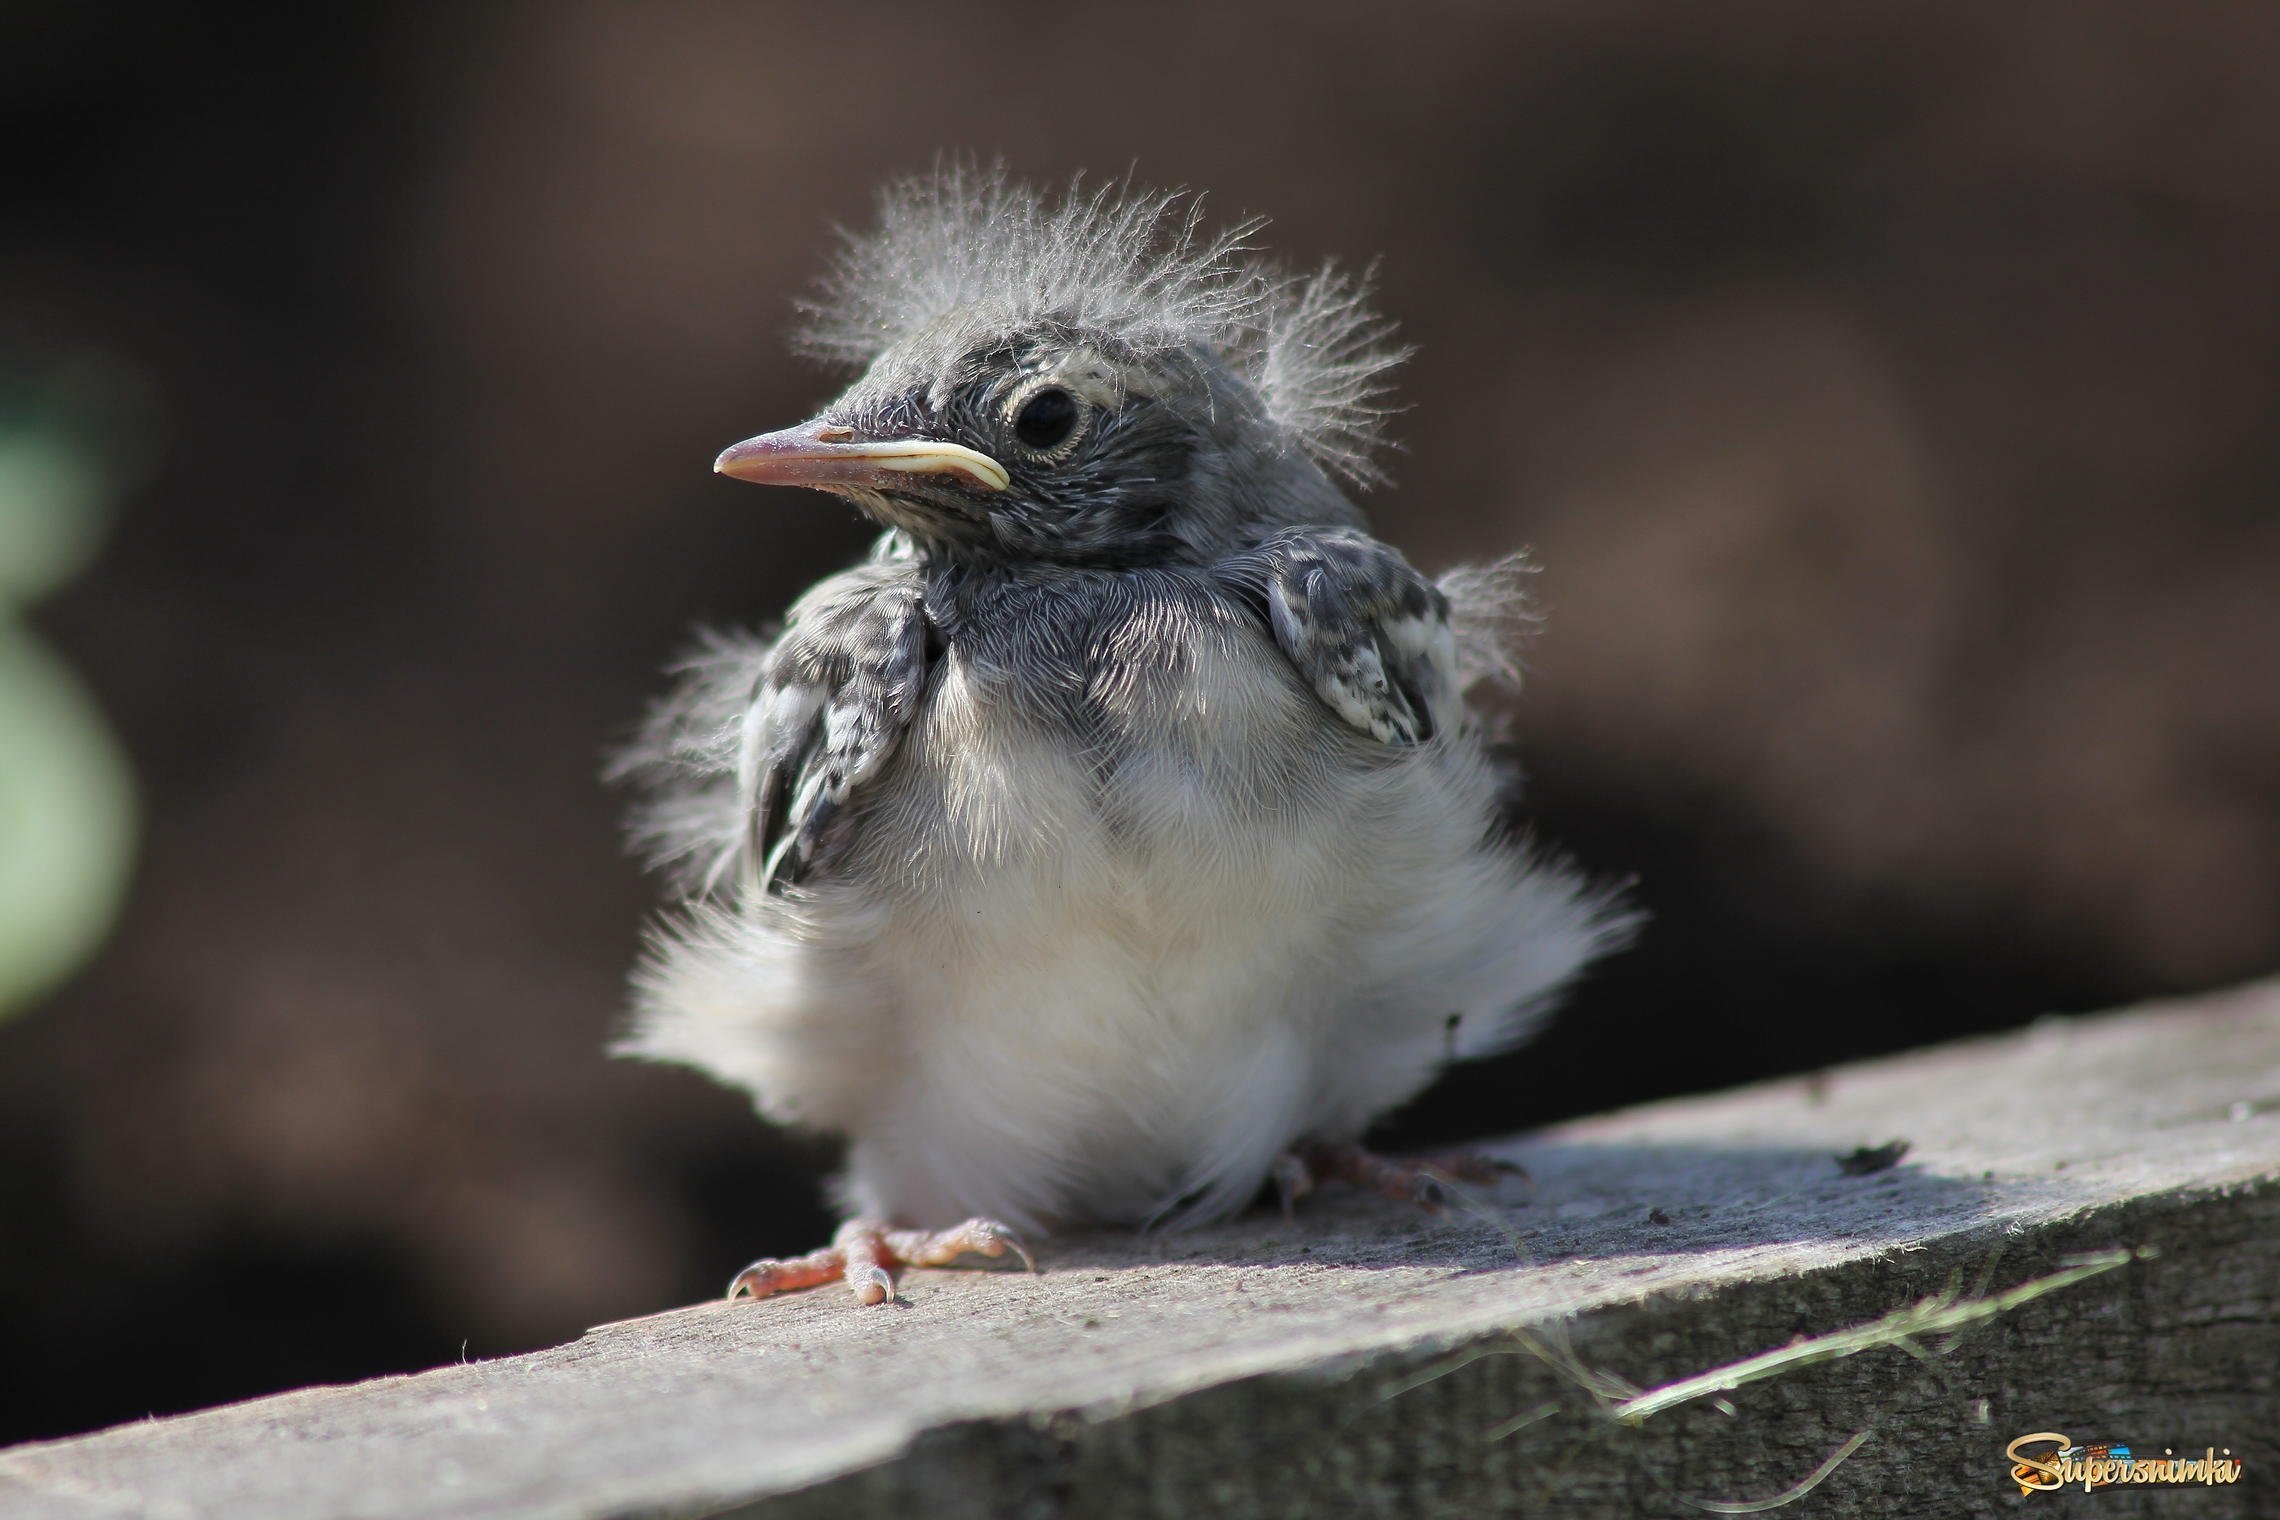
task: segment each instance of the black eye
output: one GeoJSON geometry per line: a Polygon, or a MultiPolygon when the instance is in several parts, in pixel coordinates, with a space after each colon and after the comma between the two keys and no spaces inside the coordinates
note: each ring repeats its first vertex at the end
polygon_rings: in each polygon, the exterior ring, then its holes
{"type": "Polygon", "coordinates": [[[1047,452],[1069,439],[1079,419],[1079,402],[1066,391],[1058,388],[1046,388],[1035,393],[1022,404],[1014,419],[1014,432],[1019,441],[1028,448],[1047,452]]]}

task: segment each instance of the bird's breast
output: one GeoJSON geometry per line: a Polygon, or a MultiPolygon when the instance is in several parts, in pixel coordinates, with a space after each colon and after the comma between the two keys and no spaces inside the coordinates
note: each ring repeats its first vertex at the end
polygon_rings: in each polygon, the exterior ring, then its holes
{"type": "Polygon", "coordinates": [[[1392,759],[1326,712],[1247,610],[1197,594],[1140,603],[1115,615],[1036,619],[955,643],[939,665],[914,729],[860,820],[850,878],[865,882],[866,918],[900,1020],[904,1127],[927,1142],[878,1161],[871,1194],[927,1216],[960,1207],[1035,1219],[1072,1211],[1135,1220],[1184,1197],[1225,1209],[1246,1198],[1276,1150],[1304,1127],[1331,1021],[1369,998],[1356,949],[1385,915],[1372,870],[1417,831],[1398,802],[1434,762],[1423,748],[1392,759]]]}
{"type": "Polygon", "coordinates": [[[904,822],[900,847],[921,880],[1023,868],[1143,884],[1153,896],[1172,884],[1239,868],[1275,870],[1342,806],[1341,791],[1371,758],[1324,710],[1255,615],[1209,589],[1172,582],[1135,596],[1036,600],[951,644],[937,670],[885,815],[904,822]]]}
{"type": "Polygon", "coordinates": [[[1238,1203],[1301,1121],[1325,980],[1336,980],[1359,875],[1328,746],[1344,745],[1264,632],[1212,614],[1180,610],[1100,630],[1073,651],[1011,641],[946,657],[882,802],[864,821],[865,877],[886,889],[915,1120],[932,1142],[932,1159],[906,1158],[910,1176],[941,1177],[910,1196],[955,1198],[1019,1217],[1145,1218],[1182,1197],[1207,1196],[1214,1210],[1238,1203]]]}

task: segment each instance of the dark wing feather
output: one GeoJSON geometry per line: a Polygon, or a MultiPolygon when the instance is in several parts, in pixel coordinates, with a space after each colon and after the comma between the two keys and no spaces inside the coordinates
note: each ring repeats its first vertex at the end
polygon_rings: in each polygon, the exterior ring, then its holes
{"type": "Polygon", "coordinates": [[[886,766],[916,713],[930,670],[930,632],[917,579],[905,565],[870,564],[823,581],[795,606],[775,643],[749,638],[712,639],[682,667],[682,680],[652,714],[640,738],[613,768],[645,791],[632,829],[653,863],[670,869],[684,893],[703,896],[729,881],[765,890],[803,879],[830,853],[847,798],[886,766]]]}
{"type": "Polygon", "coordinates": [[[884,583],[816,605],[814,597],[802,601],[771,665],[770,683],[775,699],[800,721],[767,738],[752,819],[763,884],[800,881],[823,856],[850,793],[878,774],[895,752],[919,705],[929,670],[929,631],[919,584],[904,572],[884,573],[884,583]]]}
{"type": "Polygon", "coordinates": [[[1387,745],[1424,744],[1456,720],[1461,709],[1448,598],[1392,548],[1355,529],[1315,527],[1283,530],[1218,566],[1220,578],[1244,591],[1262,611],[1281,648],[1328,707],[1349,725],[1387,745]]]}

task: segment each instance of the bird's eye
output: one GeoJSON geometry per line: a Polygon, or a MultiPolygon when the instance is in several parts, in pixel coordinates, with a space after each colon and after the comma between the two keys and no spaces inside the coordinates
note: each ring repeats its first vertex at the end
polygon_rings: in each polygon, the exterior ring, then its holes
{"type": "Polygon", "coordinates": [[[1067,391],[1054,386],[1036,391],[1022,403],[1015,415],[1013,425],[1015,436],[1025,447],[1040,451],[1051,451],[1066,442],[1074,431],[1080,418],[1080,403],[1067,391]]]}

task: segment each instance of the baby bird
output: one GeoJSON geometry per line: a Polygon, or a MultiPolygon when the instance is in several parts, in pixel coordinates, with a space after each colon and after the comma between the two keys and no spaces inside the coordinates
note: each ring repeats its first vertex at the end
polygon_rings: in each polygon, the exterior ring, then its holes
{"type": "Polygon", "coordinates": [[[845,1280],[865,1304],[892,1297],[891,1269],[1016,1250],[1015,1235],[1096,1223],[1193,1223],[1234,1212],[1276,1178],[1288,1199],[1323,1175],[1407,1187],[1422,1171],[1357,1149],[1365,1128],[1445,1067],[1521,1040],[1579,970],[1630,932],[1621,903],[1531,853],[1502,820],[1513,779],[1491,754],[1466,689],[1510,668],[1518,563],[1427,579],[1374,537],[1333,477],[1368,484],[1386,370],[1400,359],[1359,282],[1332,270],[1292,279],[1249,256],[1250,225],[1210,238],[1190,198],[1109,188],[1046,196],[989,169],[952,167],[889,189],[877,232],[850,240],[807,317],[805,348],[861,372],[813,421],[735,444],[715,466],[737,480],[818,488],[847,498],[886,530],[870,558],[800,597],[776,637],[714,637],[689,661],[620,767],[645,790],[634,832],[678,893],[639,972],[629,1054],[692,1065],[752,1095],[763,1116],[849,1141],[838,1197],[850,1221],[826,1250],[746,1268],[731,1296],[845,1280]]]}

